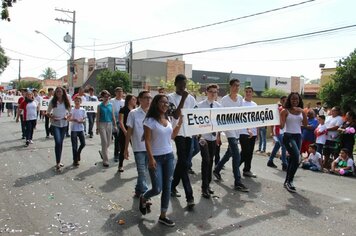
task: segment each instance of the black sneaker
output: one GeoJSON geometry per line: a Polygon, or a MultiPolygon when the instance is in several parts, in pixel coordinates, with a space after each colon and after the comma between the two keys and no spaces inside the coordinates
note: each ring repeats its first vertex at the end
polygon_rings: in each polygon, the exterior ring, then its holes
{"type": "Polygon", "coordinates": [[[188,171],[189,174],[195,175],[196,174],[194,170],[191,168],[189,168],[188,171]]]}
{"type": "Polygon", "coordinates": [[[176,189],[172,189],[171,194],[172,197],[181,197],[181,195],[176,189]]]}
{"type": "Polygon", "coordinates": [[[273,168],[277,168],[277,166],[272,162],[274,161],[268,161],[267,164],[267,166],[273,168]]]}
{"type": "Polygon", "coordinates": [[[285,184],[284,182],[284,186],[289,192],[293,193],[296,193],[296,189],[292,183],[288,182],[286,182],[285,184]]]}
{"type": "Polygon", "coordinates": [[[187,206],[189,210],[190,208],[190,210],[194,208],[195,205],[194,200],[195,199],[192,199],[187,201],[187,206]]]}
{"type": "Polygon", "coordinates": [[[175,226],[175,223],[173,221],[166,217],[164,218],[159,217],[159,220],[158,221],[163,224],[167,226],[171,227],[175,226]]]}
{"type": "Polygon", "coordinates": [[[235,190],[243,192],[249,192],[249,190],[244,184],[240,183],[236,184],[234,188],[235,188],[235,190]]]}
{"type": "Polygon", "coordinates": [[[139,201],[139,209],[142,214],[142,215],[146,215],[147,211],[146,205],[146,201],[143,197],[143,195],[141,195],[139,201]]]}
{"type": "Polygon", "coordinates": [[[221,180],[222,179],[220,173],[218,173],[218,172],[214,170],[213,173],[213,174],[216,178],[217,180],[221,180]]]}
{"type": "Polygon", "coordinates": [[[210,194],[209,194],[208,190],[202,190],[202,197],[207,198],[205,199],[209,199],[210,198],[210,194]]]}
{"type": "Polygon", "coordinates": [[[31,142],[27,141],[26,140],[25,147],[28,147],[30,143],[31,142]]]}
{"type": "Polygon", "coordinates": [[[214,194],[214,192],[209,186],[208,191],[209,194],[214,194]]]}

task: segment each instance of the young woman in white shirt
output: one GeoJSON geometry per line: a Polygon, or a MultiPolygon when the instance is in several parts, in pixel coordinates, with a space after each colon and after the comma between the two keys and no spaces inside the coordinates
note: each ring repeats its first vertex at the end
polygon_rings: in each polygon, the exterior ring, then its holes
{"type": "Polygon", "coordinates": [[[167,116],[167,112],[169,105],[167,96],[163,94],[157,94],[154,98],[147,113],[144,123],[144,134],[145,144],[148,156],[149,163],[148,164],[150,176],[151,178],[152,188],[144,193],[140,198],[140,210],[143,215],[150,212],[150,204],[152,203],[147,202],[150,198],[157,195],[162,191],[161,202],[161,213],[159,217],[159,222],[168,226],[175,226],[174,222],[167,218],[166,213],[168,208],[171,190],[171,183],[173,174],[174,164],[173,165],[174,158],[171,140],[178,134],[182,121],[181,117],[178,123],[173,130],[172,125],[167,116]]]}

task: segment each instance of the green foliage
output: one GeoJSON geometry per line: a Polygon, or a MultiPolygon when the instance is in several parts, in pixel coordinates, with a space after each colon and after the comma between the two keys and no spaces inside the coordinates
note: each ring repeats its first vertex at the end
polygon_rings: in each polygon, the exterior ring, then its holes
{"type": "Polygon", "coordinates": [[[128,73],[120,71],[116,71],[104,70],[97,76],[97,86],[96,91],[100,92],[100,91],[104,90],[108,90],[113,96],[115,94],[114,89],[117,87],[122,87],[125,93],[126,92],[131,92],[131,86],[128,73]]]}
{"type": "Polygon", "coordinates": [[[37,81],[26,81],[22,80],[19,82],[18,80],[14,80],[12,81],[11,81],[13,85],[17,90],[27,88],[34,88],[38,89],[38,90],[42,88],[42,83],[37,81]]]}
{"type": "Polygon", "coordinates": [[[5,70],[9,63],[9,58],[6,56],[4,51],[2,47],[0,45],[0,74],[5,70]]]}
{"type": "Polygon", "coordinates": [[[11,5],[14,3],[16,3],[16,0],[2,0],[2,6],[1,15],[1,19],[4,20],[10,21],[9,13],[8,8],[13,6],[11,5]]]}
{"type": "Polygon", "coordinates": [[[356,49],[346,58],[340,59],[337,64],[336,73],[331,77],[331,81],[323,86],[319,94],[319,98],[330,107],[336,106],[340,106],[344,113],[350,110],[356,110],[356,85],[355,87],[356,80],[356,49]]]}
{"type": "Polygon", "coordinates": [[[279,89],[273,88],[269,88],[271,89],[267,89],[263,92],[262,92],[261,96],[263,97],[274,98],[278,98],[282,96],[286,95],[288,94],[284,91],[279,89]]]}
{"type": "MultiPolygon", "coordinates": [[[[199,96],[201,95],[200,90],[201,89],[201,85],[199,82],[195,83],[195,82],[189,79],[188,78],[186,89],[191,93],[197,96],[199,96]]],[[[166,82],[162,80],[160,82],[161,87],[164,87],[167,93],[170,93],[175,91],[174,80],[170,80],[166,82]]]]}
{"type": "Polygon", "coordinates": [[[48,67],[44,70],[43,71],[41,75],[39,76],[42,77],[45,79],[55,79],[57,75],[56,71],[53,69],[49,67],[48,67]]]}

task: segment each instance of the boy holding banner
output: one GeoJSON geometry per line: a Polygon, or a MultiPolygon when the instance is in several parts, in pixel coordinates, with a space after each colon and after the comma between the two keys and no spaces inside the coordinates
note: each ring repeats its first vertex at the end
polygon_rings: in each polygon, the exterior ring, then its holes
{"type": "MultiPolygon", "coordinates": [[[[229,145],[228,149],[223,157],[215,167],[213,173],[215,177],[219,180],[221,180],[220,172],[223,167],[228,160],[229,160],[232,155],[232,165],[235,182],[234,183],[235,189],[239,191],[245,192],[249,192],[249,190],[241,181],[241,176],[239,168],[240,163],[241,159],[239,150],[238,145],[238,140],[240,135],[239,130],[230,130],[225,132],[229,145]]],[[[238,94],[240,85],[240,81],[236,78],[232,78],[229,83],[230,87],[230,93],[222,98],[221,103],[222,107],[241,107],[243,99],[241,95],[238,94]]]]}
{"type": "MultiPolygon", "coordinates": [[[[221,133],[217,132],[202,134],[199,143],[202,160],[201,166],[202,184],[202,196],[205,198],[210,198],[210,195],[215,193],[209,186],[212,179],[212,173],[213,161],[216,150],[217,145],[220,141],[220,134],[221,133]]],[[[197,104],[198,108],[214,108],[221,107],[221,103],[215,102],[218,95],[218,90],[219,88],[217,84],[209,84],[206,89],[207,97],[208,98],[197,104]]]]}

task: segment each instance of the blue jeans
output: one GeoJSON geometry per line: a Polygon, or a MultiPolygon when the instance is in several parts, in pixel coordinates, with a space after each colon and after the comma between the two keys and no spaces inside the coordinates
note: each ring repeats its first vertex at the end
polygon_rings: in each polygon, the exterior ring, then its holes
{"type": "Polygon", "coordinates": [[[139,195],[146,192],[148,189],[146,178],[146,175],[148,167],[148,158],[147,153],[146,151],[143,151],[139,152],[134,152],[134,154],[137,170],[138,175],[137,178],[137,183],[135,187],[135,193],[139,195]]]}
{"type": "Polygon", "coordinates": [[[287,173],[285,181],[285,183],[289,182],[293,182],[294,177],[299,165],[299,159],[301,144],[301,134],[296,134],[284,133],[283,138],[283,143],[288,151],[290,156],[287,169],[287,173]]]}
{"type": "Polygon", "coordinates": [[[305,169],[315,171],[319,171],[320,169],[314,164],[310,162],[305,162],[302,164],[302,168],[305,169]]]}
{"type": "Polygon", "coordinates": [[[68,126],[63,127],[51,126],[52,130],[53,130],[53,134],[55,143],[55,151],[56,161],[58,165],[61,161],[61,157],[63,146],[63,142],[65,135],[67,127],[68,126]]]}
{"type": "Polygon", "coordinates": [[[241,176],[239,168],[241,158],[238,146],[238,139],[236,138],[228,138],[229,147],[225,154],[216,166],[214,171],[219,173],[227,161],[229,161],[229,160],[232,155],[232,167],[235,181],[235,185],[238,185],[236,184],[241,183],[241,176]]]}
{"type": "Polygon", "coordinates": [[[267,128],[265,127],[259,127],[259,131],[258,135],[259,141],[259,146],[258,150],[261,151],[266,152],[266,136],[267,128]]]}
{"type": "Polygon", "coordinates": [[[154,196],[158,195],[162,190],[161,203],[161,212],[167,212],[168,207],[170,198],[171,190],[171,185],[173,173],[174,163],[173,165],[174,157],[173,153],[169,153],[167,154],[158,156],[154,156],[157,165],[155,169],[150,168],[149,171],[152,185],[152,189],[145,192],[143,196],[144,199],[149,199],[154,196]]]}
{"type": "Polygon", "coordinates": [[[26,141],[32,140],[33,139],[33,135],[34,129],[36,126],[37,120],[27,120],[23,123],[25,123],[25,135],[26,141]]]}
{"type": "Polygon", "coordinates": [[[93,135],[93,128],[95,121],[96,117],[96,113],[92,112],[88,113],[87,112],[88,124],[89,122],[89,127],[88,131],[89,135],[93,135]]]}
{"type": "Polygon", "coordinates": [[[284,145],[283,144],[283,134],[280,134],[277,136],[278,140],[275,144],[272,151],[270,156],[269,161],[273,161],[279,149],[280,147],[281,149],[281,160],[284,165],[286,165],[288,164],[286,158],[286,149],[284,145]]]}
{"type": "Polygon", "coordinates": [[[80,156],[82,150],[85,146],[86,145],[85,140],[84,131],[71,131],[71,140],[72,146],[73,162],[77,162],[80,156]],[[78,149],[78,146],[78,139],[79,137],[80,145],[78,149]]]}

